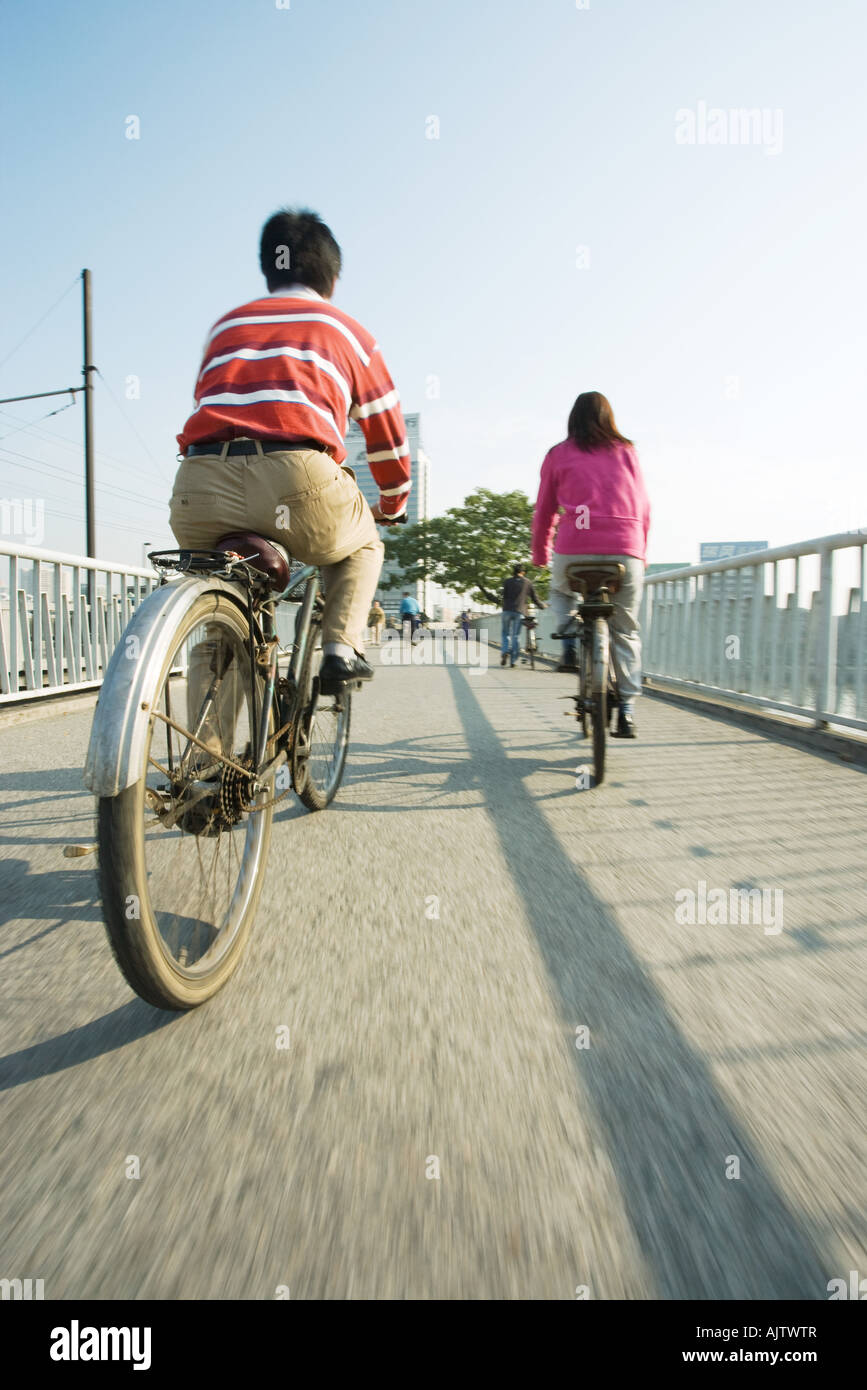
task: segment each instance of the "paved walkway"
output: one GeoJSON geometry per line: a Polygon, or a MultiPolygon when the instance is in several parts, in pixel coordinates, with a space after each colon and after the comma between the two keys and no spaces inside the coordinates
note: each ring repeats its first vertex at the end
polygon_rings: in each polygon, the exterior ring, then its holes
{"type": "Polygon", "coordinates": [[[348,775],[339,802],[317,817],[292,804],[278,816],[259,919],[240,972],[213,1002],[190,1015],[161,1014],[133,996],[115,967],[100,922],[92,860],[63,860],[63,843],[92,838],[92,802],[79,783],[91,714],[74,712],[0,728],[2,930],[0,934],[0,1276],[44,1278],[46,1298],[273,1298],[281,1285],[295,1298],[573,1298],[580,1285],[594,1298],[827,1298],[827,1280],[867,1269],[865,1178],[865,773],[652,698],[639,703],[640,742],[611,744],[608,780],[600,790],[574,790],[581,750],[566,712],[571,679],[547,671],[384,668],[357,701],[348,775]],[[765,923],[686,924],[675,917],[699,887],[768,889],[765,923]],[[289,1027],[289,1050],[276,1048],[278,1027],[289,1027]],[[139,1157],[141,1178],[126,1177],[130,1156],[139,1157]]]}

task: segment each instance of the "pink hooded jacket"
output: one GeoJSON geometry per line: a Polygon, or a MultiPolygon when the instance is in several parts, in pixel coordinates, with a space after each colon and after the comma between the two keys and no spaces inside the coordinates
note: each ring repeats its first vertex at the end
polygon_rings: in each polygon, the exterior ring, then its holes
{"type": "Polygon", "coordinates": [[[557,554],[630,555],[644,561],[650,518],[650,505],[636,451],[632,445],[615,444],[586,453],[568,439],[550,449],[542,465],[539,491],[534,512],[532,535],[532,563],[537,566],[550,565],[553,533],[557,527],[555,547],[557,554]]]}

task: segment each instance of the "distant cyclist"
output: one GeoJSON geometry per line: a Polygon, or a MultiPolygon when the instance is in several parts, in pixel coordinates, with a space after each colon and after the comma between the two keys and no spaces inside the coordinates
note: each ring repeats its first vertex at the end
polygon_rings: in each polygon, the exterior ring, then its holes
{"type": "Polygon", "coordinates": [[[399,611],[402,624],[409,623],[410,627],[410,636],[414,637],[421,621],[420,612],[420,606],[415,598],[410,595],[408,591],[403,592],[399,611]]]}
{"type": "Polygon", "coordinates": [[[617,593],[611,597],[615,608],[610,620],[614,661],[620,699],[617,734],[621,737],[635,738],[634,700],[641,692],[641,647],[638,617],[643,584],[650,506],[638,457],[632,442],[618,432],[610,403],[601,393],[593,391],[578,395],[569,417],[567,439],[553,447],[544,458],[533,522],[532,561],[538,566],[550,565],[555,528],[556,536],[551,574],[551,605],[561,630],[577,602],[566,581],[566,567],[574,560],[619,561],[627,572],[617,593]]]}

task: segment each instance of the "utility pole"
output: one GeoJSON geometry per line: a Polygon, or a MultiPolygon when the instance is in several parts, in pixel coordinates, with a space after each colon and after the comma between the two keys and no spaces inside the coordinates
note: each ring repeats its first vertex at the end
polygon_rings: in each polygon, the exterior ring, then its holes
{"type": "Polygon", "coordinates": [[[91,286],[91,271],[85,268],[82,272],[83,292],[83,363],[82,372],[84,380],[84,426],[86,525],[86,546],[88,558],[96,558],[96,533],[94,491],[93,418],[92,402],[93,392],[92,373],[96,370],[92,363],[91,286]]]}

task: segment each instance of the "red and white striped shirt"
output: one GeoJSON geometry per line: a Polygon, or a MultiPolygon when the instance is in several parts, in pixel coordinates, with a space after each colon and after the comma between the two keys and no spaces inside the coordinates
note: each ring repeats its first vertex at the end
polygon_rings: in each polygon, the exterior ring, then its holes
{"type": "Polygon", "coordinates": [[[358,421],[364,433],[370,470],[380,490],[380,510],[387,516],[403,515],[411,485],[410,453],[398,395],[374,338],[358,323],[308,287],[293,284],[231,311],[218,320],[208,337],[195,390],[195,409],[177,438],[181,454],[190,444],[239,438],[315,439],[323,444],[339,464],[347,457],[344,440],[349,417],[358,421]]]}

